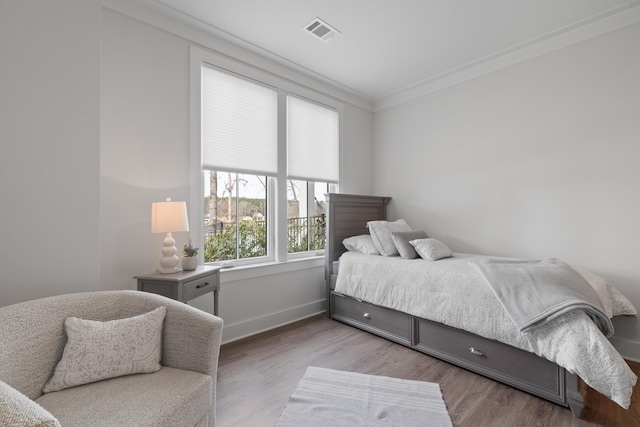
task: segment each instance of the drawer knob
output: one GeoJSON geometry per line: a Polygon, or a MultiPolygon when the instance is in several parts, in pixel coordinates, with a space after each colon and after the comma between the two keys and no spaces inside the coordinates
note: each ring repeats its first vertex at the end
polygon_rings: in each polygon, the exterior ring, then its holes
{"type": "Polygon", "coordinates": [[[366,319],[370,319],[372,318],[371,314],[370,314],[366,312],[363,315],[364,318],[366,319]]]}
{"type": "Polygon", "coordinates": [[[485,353],[481,350],[477,349],[473,347],[472,347],[468,350],[473,354],[479,356],[485,356],[485,353]]]}
{"type": "Polygon", "coordinates": [[[195,287],[198,289],[208,286],[210,284],[207,282],[203,283],[205,284],[200,284],[195,287]]]}

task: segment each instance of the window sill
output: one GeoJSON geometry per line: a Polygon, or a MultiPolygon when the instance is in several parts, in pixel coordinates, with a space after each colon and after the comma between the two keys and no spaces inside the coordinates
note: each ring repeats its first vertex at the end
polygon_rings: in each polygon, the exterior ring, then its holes
{"type": "Polygon", "coordinates": [[[324,267],[324,256],[315,256],[311,257],[303,258],[289,260],[285,262],[272,262],[221,268],[221,283],[225,283],[249,279],[271,275],[320,267],[324,267]]]}

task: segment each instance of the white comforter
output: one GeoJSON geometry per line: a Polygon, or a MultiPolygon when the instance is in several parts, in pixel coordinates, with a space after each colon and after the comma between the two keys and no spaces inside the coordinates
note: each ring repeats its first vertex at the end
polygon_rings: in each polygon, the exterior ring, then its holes
{"type": "MultiPolygon", "coordinates": [[[[554,362],[579,376],[590,386],[625,408],[629,407],[632,390],[637,378],[620,355],[585,313],[579,310],[569,312],[527,333],[521,333],[510,319],[479,272],[468,261],[482,256],[456,253],[454,257],[431,262],[420,259],[404,260],[398,257],[374,256],[348,252],[341,257],[335,292],[461,329],[529,351],[554,362]]],[[[621,303],[610,296],[619,298],[620,294],[612,294],[611,287],[597,286],[593,279],[598,277],[579,270],[600,295],[609,315],[616,314],[613,305],[621,303]]],[[[625,298],[630,307],[627,312],[635,311],[625,298]]]]}

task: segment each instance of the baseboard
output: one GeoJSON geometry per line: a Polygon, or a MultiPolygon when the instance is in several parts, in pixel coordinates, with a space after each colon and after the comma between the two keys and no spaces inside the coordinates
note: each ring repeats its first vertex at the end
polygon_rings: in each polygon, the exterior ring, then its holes
{"type": "Polygon", "coordinates": [[[313,302],[283,310],[229,325],[225,324],[223,329],[222,344],[225,344],[282,326],[325,312],[326,308],[326,299],[313,301],[313,302]]]}
{"type": "Polygon", "coordinates": [[[618,316],[613,319],[613,321],[615,332],[614,336],[609,339],[619,353],[626,359],[631,361],[640,363],[640,318],[628,316],[618,316]]]}

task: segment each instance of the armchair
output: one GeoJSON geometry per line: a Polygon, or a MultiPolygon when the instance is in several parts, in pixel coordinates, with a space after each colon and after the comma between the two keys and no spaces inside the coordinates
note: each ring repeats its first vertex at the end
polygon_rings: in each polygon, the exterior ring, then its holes
{"type": "Polygon", "coordinates": [[[0,307],[0,406],[19,401],[14,395],[22,395],[39,410],[43,408],[64,426],[85,425],[104,426],[215,426],[215,412],[216,377],[223,321],[217,317],[182,303],[155,294],[125,290],[78,293],[56,296],[0,307]],[[148,374],[137,374],[108,379],[44,394],[42,390],[61,358],[66,341],[64,326],[65,319],[70,316],[103,321],[126,318],[149,312],[162,305],[167,309],[162,336],[161,367],[159,371],[148,374]]]}

